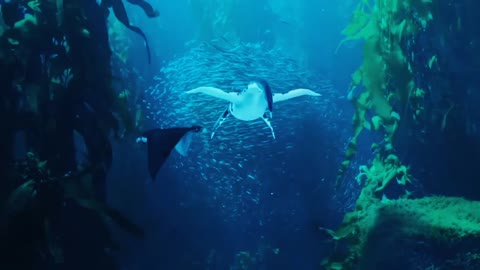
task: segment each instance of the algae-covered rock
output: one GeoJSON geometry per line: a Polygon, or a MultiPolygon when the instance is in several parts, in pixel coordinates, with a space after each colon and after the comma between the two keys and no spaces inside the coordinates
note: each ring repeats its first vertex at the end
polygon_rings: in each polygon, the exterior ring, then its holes
{"type": "Polygon", "coordinates": [[[402,199],[389,201],[380,205],[377,215],[377,219],[380,219],[387,215],[394,215],[400,219],[405,221],[409,226],[401,230],[406,234],[412,236],[421,236],[428,240],[438,240],[447,244],[451,244],[469,238],[480,238],[480,201],[469,201],[462,198],[454,197],[436,197],[427,197],[419,199],[402,199]]]}
{"type": "MultiPolygon", "coordinates": [[[[329,231],[336,240],[346,240],[349,245],[349,253],[341,260],[328,260],[324,262],[325,269],[356,269],[367,261],[374,260],[371,246],[382,246],[382,242],[387,242],[395,244],[401,241],[409,241],[415,243],[433,243],[440,248],[445,247],[459,246],[459,251],[461,244],[473,241],[480,243],[480,201],[469,201],[462,198],[433,196],[417,199],[403,199],[383,201],[378,200],[374,203],[367,204],[362,208],[356,210],[346,215],[340,228],[335,231],[329,231]]],[[[396,246],[391,246],[387,253],[395,253],[396,246]]],[[[467,249],[462,253],[468,253],[467,249]]]]}

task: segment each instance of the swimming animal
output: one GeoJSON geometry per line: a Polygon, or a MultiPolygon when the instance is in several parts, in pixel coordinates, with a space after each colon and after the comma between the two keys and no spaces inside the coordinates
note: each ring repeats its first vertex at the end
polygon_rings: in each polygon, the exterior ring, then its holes
{"type": "Polygon", "coordinates": [[[158,172],[174,149],[183,156],[186,156],[189,147],[191,142],[193,133],[197,133],[203,130],[201,126],[193,126],[191,127],[182,127],[162,129],[153,129],[143,132],[142,136],[138,137],[136,140],[137,143],[147,144],[147,153],[148,167],[151,178],[154,180],[158,172]]]}
{"type": "Polygon", "coordinates": [[[196,88],[185,92],[189,94],[196,93],[201,93],[230,102],[229,106],[221,115],[214,126],[210,137],[213,138],[216,131],[229,115],[233,115],[236,119],[244,121],[251,121],[260,118],[265,122],[270,129],[273,137],[275,140],[275,134],[270,121],[272,118],[273,104],[279,102],[302,96],[322,96],[320,94],[308,89],[303,89],[303,88],[291,90],[285,94],[279,93],[272,94],[269,84],[264,79],[255,79],[250,82],[247,87],[240,92],[226,92],[218,88],[205,86],[196,88]]]}

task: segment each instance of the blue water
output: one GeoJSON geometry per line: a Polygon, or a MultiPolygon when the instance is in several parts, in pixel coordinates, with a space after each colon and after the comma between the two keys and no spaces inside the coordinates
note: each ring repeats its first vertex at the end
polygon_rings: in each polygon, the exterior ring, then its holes
{"type": "MultiPolygon", "coordinates": [[[[126,248],[119,258],[126,269],[317,269],[330,248],[328,238],[318,230],[318,226],[333,228],[339,224],[344,213],[352,208],[360,185],[350,181],[334,192],[335,177],[350,134],[352,107],[345,98],[351,74],[361,62],[360,44],[350,44],[341,49],[342,53],[335,55],[334,50],[342,38],[339,33],[347,23],[354,6],[353,0],[340,4],[329,1],[216,1],[203,1],[212,5],[193,5],[194,1],[151,1],[161,12],[160,18],[146,20],[141,11],[129,6],[132,21],[143,28],[148,36],[154,57],[153,65],[147,65],[142,42],[131,35],[132,47],[129,51],[129,64],[135,67],[146,81],[141,104],[148,119],[146,127],[166,127],[198,124],[210,129],[227,104],[204,97],[185,97],[183,91],[209,83],[224,88],[245,83],[252,74],[269,80],[275,93],[297,88],[310,88],[323,94],[321,98],[304,97],[275,105],[273,123],[277,136],[275,141],[263,122],[246,123],[228,119],[217,132],[216,137],[211,141],[209,132],[194,136],[188,158],[173,153],[154,183],[148,178],[145,162],[145,149],[118,144],[109,184],[109,201],[146,229],[146,239],[142,241],[131,239],[119,232],[126,248]],[[242,251],[249,255],[247,260],[240,260],[242,251]]],[[[358,171],[354,169],[349,174],[354,175],[358,171]]],[[[360,153],[358,161],[365,158],[360,153]]]]}

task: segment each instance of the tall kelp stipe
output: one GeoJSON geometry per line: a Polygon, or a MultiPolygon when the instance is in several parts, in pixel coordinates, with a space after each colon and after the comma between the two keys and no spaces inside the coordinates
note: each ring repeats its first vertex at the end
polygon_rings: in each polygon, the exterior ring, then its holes
{"type": "MultiPolygon", "coordinates": [[[[419,34],[427,30],[430,24],[434,22],[441,3],[430,0],[411,0],[407,1],[387,0],[378,0],[372,1],[362,0],[353,15],[351,24],[342,32],[348,37],[339,45],[350,40],[363,40],[364,60],[360,68],[353,74],[350,92],[348,96],[355,108],[353,123],[354,134],[347,148],[345,161],[341,164],[337,184],[348,180],[342,179],[356,152],[358,138],[363,130],[380,131],[383,135],[383,141],[372,144],[373,158],[369,165],[360,166],[360,172],[356,179],[361,186],[361,191],[353,211],[346,214],[339,228],[335,230],[321,228],[339,243],[346,244],[347,250],[337,249],[322,265],[326,269],[411,269],[412,265],[426,269],[432,269],[436,267],[426,253],[434,249],[444,252],[441,264],[449,269],[475,269],[478,264],[478,250],[473,243],[478,243],[480,223],[478,216],[478,202],[452,197],[433,196],[421,198],[413,198],[408,190],[404,188],[404,194],[396,199],[388,199],[383,192],[394,182],[401,186],[409,185],[413,180],[409,170],[397,156],[394,137],[399,131],[400,121],[417,123],[422,119],[430,119],[425,114],[426,97],[433,91],[431,87],[422,89],[418,83],[419,72],[430,72],[439,68],[436,54],[418,59],[412,45],[419,34]],[[444,258],[447,253],[450,259],[444,258]]],[[[435,90],[442,94],[450,91],[440,88],[435,90]]],[[[442,113],[449,114],[451,106],[442,113]]],[[[441,58],[445,68],[447,62],[441,58]]],[[[423,81],[422,85],[429,85],[423,81]]]]}
{"type": "Polygon", "coordinates": [[[352,74],[352,81],[348,96],[355,108],[355,114],[353,119],[354,133],[346,152],[346,157],[339,172],[339,181],[356,152],[358,138],[364,129],[375,130],[382,130],[385,134],[382,146],[387,151],[393,151],[392,141],[402,115],[412,98],[421,97],[424,90],[416,88],[410,59],[404,49],[408,40],[426,26],[433,17],[429,10],[431,2],[426,0],[398,1],[379,0],[374,2],[362,0],[353,14],[352,21],[343,32],[347,37],[340,43],[339,48],[345,42],[351,40],[362,40],[364,48],[364,63],[352,74]],[[367,115],[371,112],[375,113],[371,119],[367,119],[367,115]]]}
{"type": "MultiPolygon", "coordinates": [[[[142,230],[126,219],[119,212],[105,204],[105,178],[112,161],[111,133],[120,139],[124,133],[135,132],[132,116],[123,98],[112,86],[111,53],[106,22],[109,6],[113,8],[119,20],[132,30],[141,32],[129,24],[126,14],[122,13],[123,1],[100,1],[91,0],[37,1],[12,1],[2,4],[2,17],[6,26],[0,38],[0,119],[2,123],[0,134],[1,145],[0,174],[1,179],[0,198],[2,209],[0,238],[0,269],[117,269],[115,262],[108,251],[116,248],[109,235],[107,224],[113,221],[137,237],[142,237],[142,230]],[[87,149],[86,158],[76,159],[79,143],[76,138],[81,138],[87,149]],[[20,160],[13,159],[19,150],[15,145],[24,145],[28,153],[20,153],[20,160]],[[19,132],[24,133],[25,140],[20,140],[19,132]]],[[[150,17],[159,15],[145,1],[132,1],[135,5],[141,6],[150,17]]]]}

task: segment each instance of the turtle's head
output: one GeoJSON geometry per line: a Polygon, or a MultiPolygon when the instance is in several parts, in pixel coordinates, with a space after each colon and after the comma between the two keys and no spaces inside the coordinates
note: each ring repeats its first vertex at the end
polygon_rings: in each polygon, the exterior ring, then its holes
{"type": "Polygon", "coordinates": [[[271,112],[272,111],[273,103],[273,95],[270,86],[266,80],[260,78],[256,78],[252,80],[251,80],[248,86],[247,92],[250,88],[257,90],[255,91],[260,91],[264,94],[266,99],[268,103],[268,108],[271,112]]]}
{"type": "Polygon", "coordinates": [[[252,94],[263,94],[264,92],[264,87],[263,89],[262,85],[255,81],[253,81],[249,83],[247,87],[244,91],[245,93],[252,94]]]}

